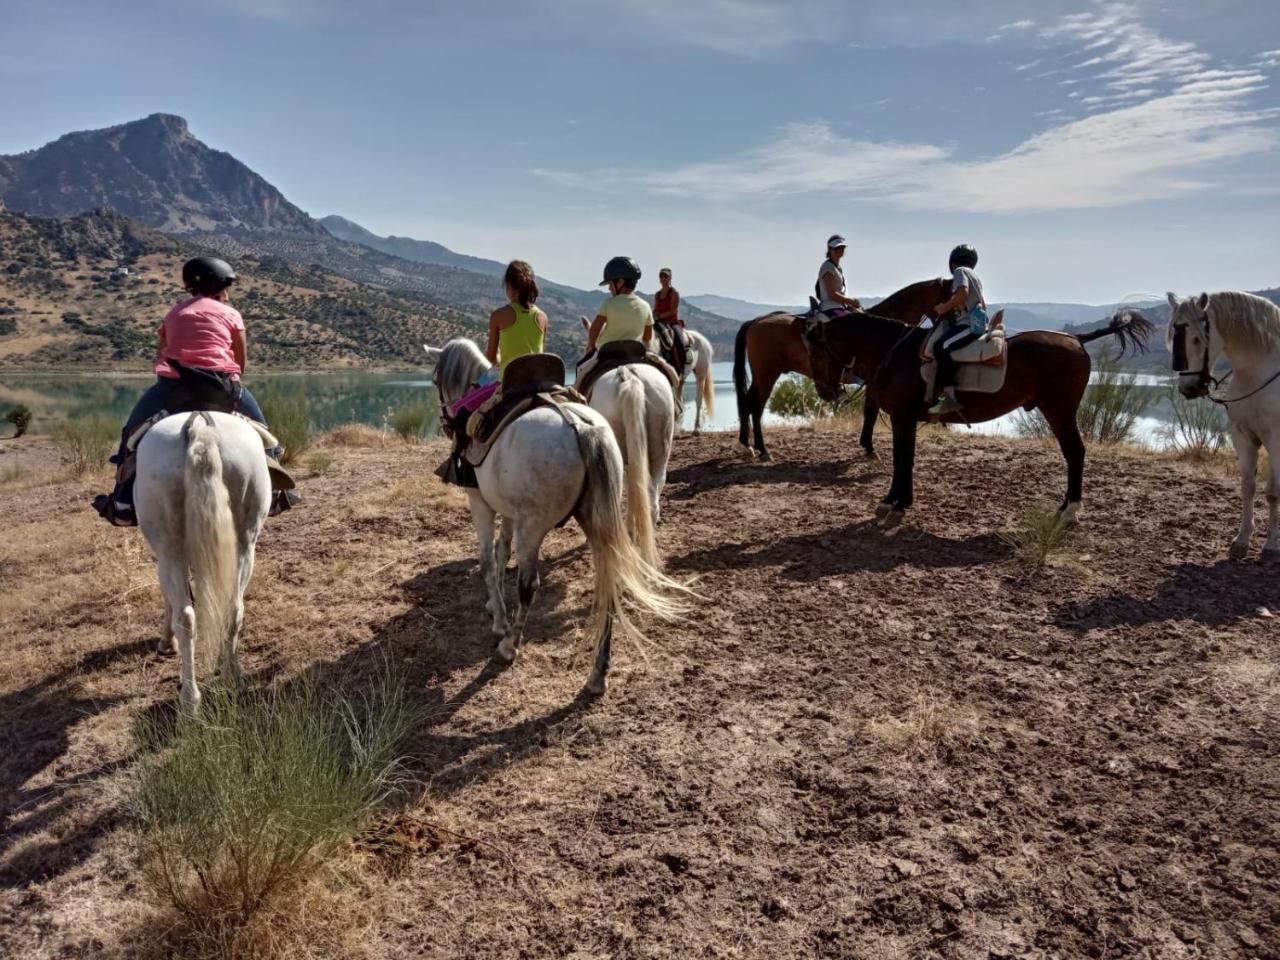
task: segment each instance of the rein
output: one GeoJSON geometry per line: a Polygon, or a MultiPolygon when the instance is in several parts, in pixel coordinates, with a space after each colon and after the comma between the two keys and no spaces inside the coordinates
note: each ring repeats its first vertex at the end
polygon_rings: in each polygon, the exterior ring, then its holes
{"type": "MultiPolygon", "coordinates": [[[[1280,378],[1280,368],[1258,387],[1246,394],[1228,399],[1214,396],[1209,387],[1211,383],[1214,389],[1221,389],[1234,373],[1234,369],[1230,370],[1220,379],[1213,376],[1210,370],[1209,342],[1210,326],[1209,314],[1205,313],[1203,318],[1205,325],[1205,345],[1203,362],[1199,371],[1175,368],[1175,373],[1180,376],[1196,373],[1199,382],[1205,391],[1204,397],[1221,406],[1227,407],[1256,395],[1280,378]]],[[[1175,334],[1174,351],[1176,361],[1179,353],[1185,365],[1186,353],[1185,340],[1188,324],[1179,324],[1175,334]]]]}

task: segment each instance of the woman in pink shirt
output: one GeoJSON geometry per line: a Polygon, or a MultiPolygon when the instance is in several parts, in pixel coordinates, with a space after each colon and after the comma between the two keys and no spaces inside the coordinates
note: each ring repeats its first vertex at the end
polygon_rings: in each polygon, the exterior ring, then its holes
{"type": "MultiPolygon", "coordinates": [[[[137,402],[123,431],[121,445],[112,462],[123,467],[130,458],[126,442],[137,428],[158,414],[202,410],[238,411],[265,426],[265,418],[257,401],[239,381],[247,361],[246,329],[240,313],[229,304],[229,289],[237,277],[228,263],[213,257],[197,257],[183,265],[183,285],[193,297],[175,306],[166,316],[158,332],[160,348],[153,368],[158,380],[137,402]]],[[[94,506],[102,516],[117,526],[134,526],[132,466],[120,470],[113,494],[95,496],[94,506]]],[[[291,489],[292,481],[276,462],[283,449],[267,451],[274,483],[291,489]]],[[[289,489],[278,489],[272,504],[273,514],[289,508],[298,497],[289,489]]]]}

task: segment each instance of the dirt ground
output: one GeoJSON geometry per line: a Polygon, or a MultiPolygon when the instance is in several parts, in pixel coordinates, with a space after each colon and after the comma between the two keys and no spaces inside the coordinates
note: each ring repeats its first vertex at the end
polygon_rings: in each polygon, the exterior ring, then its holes
{"type": "MultiPolygon", "coordinates": [[[[773,431],[775,464],[741,461],[725,434],[676,441],[659,540],[670,573],[695,577],[704,601],[689,622],[655,633],[651,650],[618,645],[611,690],[599,703],[577,698],[591,661],[583,632],[591,561],[575,525],[551,536],[525,652],[510,670],[494,670],[472,534],[460,497],[431,478],[439,447],[334,447],[323,474],[303,477],[304,505],[264,530],[246,621],[246,667],[256,685],[306,671],[354,690],[386,660],[403,671],[423,719],[409,754],[424,794],[404,819],[441,828],[370,892],[350,956],[500,958],[1280,957],[1280,568],[1250,561],[1226,562],[1239,504],[1234,471],[1133,452],[1090,451],[1082,529],[1045,569],[1032,568],[1003,537],[1026,502],[1058,498],[1066,478],[1057,452],[1029,441],[929,434],[918,457],[918,506],[908,526],[886,535],[867,522],[889,479],[840,433],[773,431]]],[[[51,481],[34,468],[0,484],[0,957],[126,957],[145,931],[118,794],[131,718],[175,692],[176,660],[154,652],[160,609],[150,556],[137,532],[109,529],[83,503],[100,479],[51,481]]]]}

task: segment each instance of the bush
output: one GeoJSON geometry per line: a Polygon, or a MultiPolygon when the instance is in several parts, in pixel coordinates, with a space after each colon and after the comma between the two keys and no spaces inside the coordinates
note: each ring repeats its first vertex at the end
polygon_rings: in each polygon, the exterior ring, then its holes
{"type": "MultiPolygon", "coordinates": [[[[1133,375],[1123,371],[1119,361],[1104,355],[1095,361],[1096,381],[1087,387],[1077,412],[1077,423],[1085,441],[1112,445],[1132,440],[1138,418],[1150,407],[1153,397],[1151,390],[1137,383],[1133,375]]],[[[1037,439],[1053,438],[1053,434],[1042,412],[1037,409],[1030,412],[1018,411],[1013,420],[1014,431],[1020,436],[1037,439]]]]}
{"type": "Polygon", "coordinates": [[[409,441],[417,440],[423,437],[428,426],[432,421],[432,408],[425,402],[420,401],[395,409],[391,418],[391,426],[394,431],[402,440],[409,441]]]}
{"type": "Polygon", "coordinates": [[[797,374],[785,376],[778,381],[769,399],[767,410],[779,416],[814,419],[837,416],[851,418],[856,415],[860,416],[864,405],[865,393],[861,388],[847,388],[841,400],[835,404],[825,402],[818,395],[812,379],[797,374]]]}
{"type": "Polygon", "coordinates": [[[1095,361],[1096,381],[1087,388],[1079,409],[1077,417],[1081,432],[1087,440],[1104,444],[1120,443],[1132,439],[1137,420],[1150,406],[1153,398],[1152,391],[1138,384],[1133,374],[1125,373],[1117,359],[1104,355],[1095,361]]]}
{"type": "Polygon", "coordinates": [[[105,466],[110,455],[118,445],[120,436],[120,425],[113,419],[100,415],[92,415],[87,417],[63,421],[53,430],[53,439],[57,448],[67,462],[73,474],[78,477],[105,466]]]}
{"type": "Polygon", "coordinates": [[[6,421],[14,425],[15,429],[14,438],[23,436],[27,431],[30,425],[32,418],[32,414],[29,408],[22,404],[18,404],[7,413],[5,417],[6,421]]]}
{"type": "Polygon", "coordinates": [[[1017,530],[1001,535],[1002,539],[1011,546],[1022,560],[1036,567],[1043,567],[1050,554],[1054,553],[1066,543],[1074,528],[1065,521],[1056,506],[1048,504],[1034,504],[1027,507],[1021,516],[1017,530]]]}
{"type": "Polygon", "coordinates": [[[268,927],[329,867],[397,786],[398,754],[412,725],[401,682],[383,677],[373,697],[354,702],[322,692],[317,682],[302,680],[286,690],[243,695],[218,685],[207,688],[197,718],[182,714],[166,723],[152,715],[140,721],[135,732],[138,762],[128,796],[143,881],[152,894],[179,914],[188,937],[220,943],[223,955],[248,955],[257,928],[268,927]]]}
{"type": "Polygon", "coordinates": [[[1219,453],[1227,444],[1229,427],[1227,417],[1217,404],[1206,401],[1185,399],[1175,385],[1170,385],[1169,396],[1174,419],[1162,428],[1162,436],[1169,448],[1193,459],[1206,459],[1219,453]]]}
{"type": "Polygon", "coordinates": [[[270,430],[285,448],[281,463],[288,464],[299,456],[310,443],[311,431],[309,416],[309,402],[305,393],[300,390],[286,392],[273,390],[263,392],[260,402],[270,430]]]}
{"type": "Polygon", "coordinates": [[[327,471],[332,464],[333,460],[332,454],[326,451],[316,451],[311,453],[306,457],[305,464],[312,475],[320,475],[327,471]]]}

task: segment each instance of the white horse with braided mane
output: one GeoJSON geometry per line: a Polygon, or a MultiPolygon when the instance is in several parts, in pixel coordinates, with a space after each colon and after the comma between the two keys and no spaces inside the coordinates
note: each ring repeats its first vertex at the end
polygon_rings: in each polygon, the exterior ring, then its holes
{"type": "Polygon", "coordinates": [[[1239,464],[1243,506],[1240,529],[1228,552],[1232,560],[1246,557],[1254,528],[1254,502],[1260,446],[1268,451],[1269,474],[1265,495],[1269,508],[1269,526],[1262,557],[1280,561],[1280,308],[1266,299],[1244,292],[1217,292],[1181,301],[1172,292],[1167,295],[1172,312],[1167,337],[1181,394],[1189,398],[1212,396],[1211,384],[1217,385],[1219,396],[1213,398],[1226,407],[1239,464]],[[1232,366],[1231,382],[1218,381],[1212,371],[1224,354],[1232,366]]]}
{"type": "MultiPolygon", "coordinates": [[[[196,675],[217,663],[220,673],[239,686],[238,642],[244,615],[244,593],[252,574],[256,542],[270,505],[271,489],[262,431],[242,418],[222,413],[172,415],[156,423],[137,444],[135,506],[139,526],[157,558],[159,580],[165,603],[162,644],[177,646],[181,683],[180,702],[186,710],[197,711],[201,698],[196,675]]],[[[276,441],[268,436],[266,446],[276,446],[276,441]]]]}
{"type": "MultiPolygon", "coordinates": [[[[689,589],[664,575],[645,559],[628,533],[622,502],[624,468],[622,455],[609,423],[597,411],[578,403],[535,408],[510,423],[498,437],[476,472],[478,487],[468,489],[472,519],[479,541],[481,571],[486,583],[493,632],[502,637],[495,654],[506,663],[515,659],[530,609],[540,582],[538,568],[541,544],[551,529],[571,515],[579,521],[591,547],[596,572],[590,626],[596,640],[595,662],[584,689],[595,696],[606,691],[613,623],[640,636],[630,613],[643,611],[671,621],[682,613],[689,589]],[[513,542],[518,564],[518,605],[514,621],[508,620],[503,581],[513,542]],[[501,532],[495,536],[498,516],[502,517],[501,532]]],[[[460,337],[438,349],[425,347],[440,400],[447,406],[463,396],[491,366],[474,342],[460,337]]]]}

